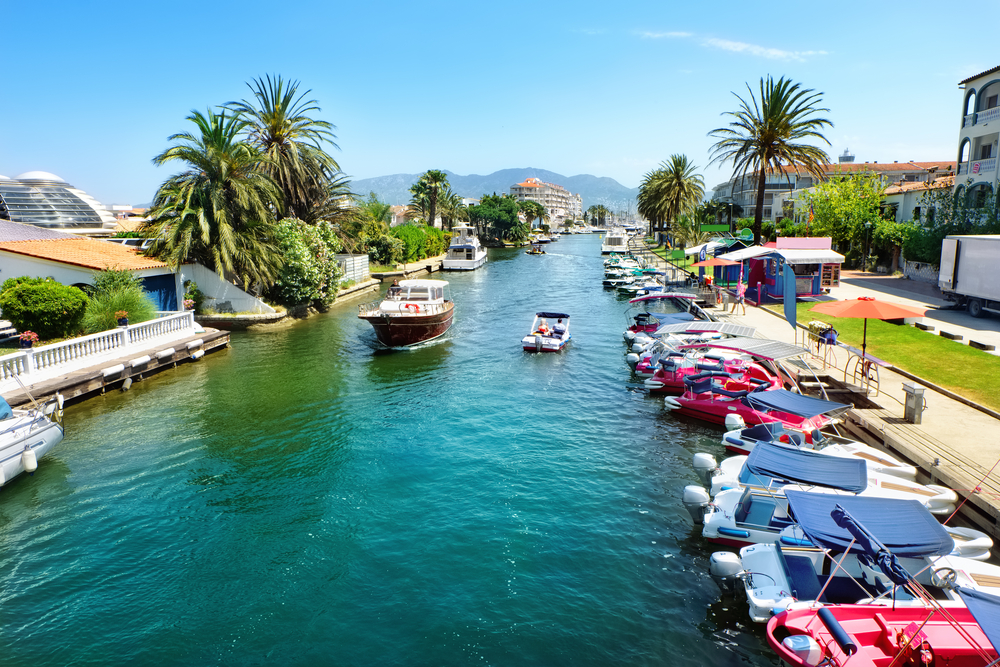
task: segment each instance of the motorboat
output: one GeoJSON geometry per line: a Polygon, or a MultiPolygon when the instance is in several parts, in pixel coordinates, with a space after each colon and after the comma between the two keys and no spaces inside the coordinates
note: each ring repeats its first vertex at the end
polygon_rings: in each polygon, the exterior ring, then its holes
{"type": "Polygon", "coordinates": [[[601,250],[602,254],[609,254],[615,252],[625,252],[628,248],[628,233],[622,228],[617,227],[608,231],[603,238],[601,250]]]}
{"type": "Polygon", "coordinates": [[[770,422],[746,428],[728,431],[722,438],[722,443],[728,451],[738,454],[749,454],[759,442],[781,442],[800,448],[809,448],[826,455],[861,458],[867,461],[869,471],[883,473],[911,481],[915,481],[917,472],[916,467],[902,462],[894,457],[873,447],[842,436],[822,432],[817,430],[807,434],[798,431],[786,429],[782,422],[770,422]]]}
{"type": "Polygon", "coordinates": [[[705,372],[721,372],[734,379],[754,378],[775,385],[780,385],[780,379],[761,365],[749,359],[731,354],[727,355],[708,353],[700,355],[678,351],[667,354],[666,359],[660,358],[656,372],[644,382],[644,386],[650,393],[683,394],[686,386],[683,379],[705,372]]]}
{"type": "Polygon", "coordinates": [[[0,487],[24,472],[31,474],[37,469],[38,463],[51,449],[61,442],[64,436],[64,428],[62,422],[63,395],[58,394],[42,404],[35,403],[33,398],[31,409],[14,409],[0,396],[0,487]]]}
{"type": "Polygon", "coordinates": [[[532,243],[529,249],[524,252],[530,255],[542,255],[546,254],[545,250],[537,243],[532,243]]]}
{"type": "Polygon", "coordinates": [[[442,261],[442,270],[474,270],[484,265],[487,260],[487,251],[481,244],[475,233],[475,228],[466,224],[459,224],[452,227],[452,238],[445,257],[442,261]]]}
{"type": "Polygon", "coordinates": [[[695,454],[695,468],[704,483],[711,491],[696,485],[685,486],[683,502],[694,522],[704,522],[703,536],[711,542],[740,547],[755,543],[772,542],[794,523],[788,512],[787,492],[796,490],[837,495],[912,499],[917,501],[933,514],[948,515],[954,511],[958,496],[953,490],[937,485],[922,485],[891,476],[868,471],[866,460],[828,456],[811,451],[770,443],[761,443],[744,459],[735,456],[732,464],[739,466],[739,474],[714,472],[700,458],[705,455],[695,454]]]}
{"type": "Polygon", "coordinates": [[[802,538],[788,539],[784,536],[770,544],[757,544],[743,548],[738,556],[729,552],[718,552],[712,556],[712,566],[724,591],[730,593],[734,577],[741,579],[749,605],[751,621],[765,623],[775,614],[792,607],[817,602],[836,604],[868,604],[886,606],[925,606],[923,594],[928,593],[938,604],[953,607],[965,606],[953,586],[958,585],[994,594],[1000,593],[1000,566],[960,556],[952,535],[920,503],[910,500],[856,496],[848,498],[818,493],[788,492],[789,509],[798,520],[802,538]],[[899,559],[899,563],[922,590],[887,579],[870,560],[863,544],[835,522],[831,513],[847,512],[899,559]]]}
{"type": "Polygon", "coordinates": [[[571,340],[569,328],[570,315],[563,313],[543,311],[536,313],[528,334],[522,340],[522,346],[525,351],[532,352],[559,352],[571,340]]]}
{"type": "Polygon", "coordinates": [[[662,325],[650,335],[646,332],[636,333],[631,331],[633,351],[626,355],[626,362],[638,376],[648,378],[656,374],[661,360],[665,360],[665,355],[695,359],[702,357],[707,359],[750,358],[742,353],[727,350],[681,351],[679,347],[699,343],[709,344],[713,341],[732,336],[752,337],[757,332],[755,328],[730,323],[689,319],[683,322],[662,325]]]}
{"type": "Polygon", "coordinates": [[[624,341],[630,345],[638,344],[645,345],[665,325],[697,320],[712,321],[711,317],[695,303],[697,295],[689,292],[670,290],[663,290],[655,293],[630,299],[625,315],[627,324],[623,336],[624,341]]]}
{"type": "Polygon", "coordinates": [[[445,289],[448,285],[448,281],[423,279],[401,280],[398,285],[391,286],[382,300],[360,305],[358,318],[368,321],[374,329],[378,342],[387,347],[405,347],[435,339],[445,334],[453,324],[454,304],[450,298],[446,298],[445,289]]]}

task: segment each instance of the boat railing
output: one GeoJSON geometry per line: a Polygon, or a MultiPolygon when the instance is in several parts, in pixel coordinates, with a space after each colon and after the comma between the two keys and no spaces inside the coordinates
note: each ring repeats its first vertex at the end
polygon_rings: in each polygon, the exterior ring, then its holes
{"type": "MultiPolygon", "coordinates": [[[[412,315],[416,313],[405,310],[398,312],[388,311],[383,311],[381,307],[385,300],[380,300],[359,305],[359,316],[364,317],[379,316],[392,317],[396,317],[412,315]]],[[[392,299],[400,302],[413,305],[419,308],[419,314],[437,314],[445,312],[451,305],[451,301],[439,302],[407,301],[404,299],[392,299]]]]}
{"type": "Polygon", "coordinates": [[[117,358],[167,340],[180,338],[194,333],[194,311],[183,311],[149,321],[92,334],[34,348],[30,348],[0,357],[0,392],[16,388],[18,375],[29,383],[35,383],[97,364],[104,360],[117,358]]]}

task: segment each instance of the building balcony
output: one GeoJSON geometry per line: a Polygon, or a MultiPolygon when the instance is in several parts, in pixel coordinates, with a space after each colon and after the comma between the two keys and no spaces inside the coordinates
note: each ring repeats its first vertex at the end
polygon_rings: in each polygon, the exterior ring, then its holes
{"type": "Polygon", "coordinates": [[[984,160],[972,161],[970,167],[969,174],[973,175],[991,173],[995,171],[997,159],[995,158],[989,158],[984,160]]]}
{"type": "Polygon", "coordinates": [[[979,112],[963,116],[962,128],[986,124],[992,121],[1000,120],[1000,107],[996,107],[979,112]]]}

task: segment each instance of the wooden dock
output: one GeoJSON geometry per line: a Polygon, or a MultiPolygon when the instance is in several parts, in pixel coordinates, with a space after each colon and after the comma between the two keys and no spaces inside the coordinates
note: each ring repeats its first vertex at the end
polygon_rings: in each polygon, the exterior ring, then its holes
{"type": "MultiPolygon", "coordinates": [[[[206,354],[222,349],[228,348],[230,339],[229,331],[206,329],[204,333],[164,343],[159,346],[104,361],[99,364],[31,385],[29,390],[36,401],[41,401],[57,393],[62,394],[67,402],[83,399],[94,394],[102,394],[109,389],[120,388],[128,381],[135,382],[181,363],[197,361],[206,354]]],[[[16,389],[2,395],[12,407],[28,404],[30,399],[23,389],[16,389]]]]}

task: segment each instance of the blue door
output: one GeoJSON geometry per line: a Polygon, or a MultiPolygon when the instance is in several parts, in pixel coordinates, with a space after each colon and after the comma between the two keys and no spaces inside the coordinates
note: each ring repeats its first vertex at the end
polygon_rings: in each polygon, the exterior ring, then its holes
{"type": "Polygon", "coordinates": [[[160,311],[174,311],[178,310],[177,298],[175,282],[175,278],[173,274],[162,275],[147,277],[142,279],[142,284],[143,288],[160,311]]]}

